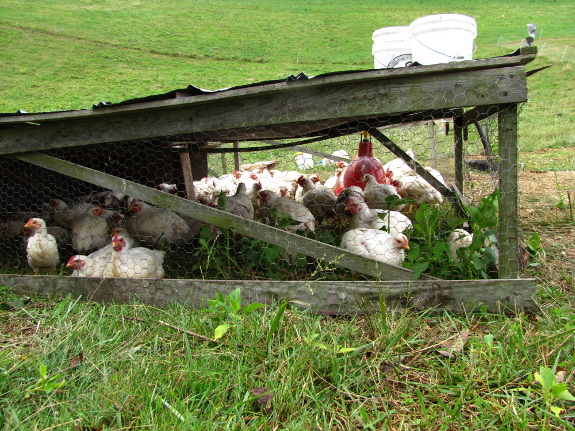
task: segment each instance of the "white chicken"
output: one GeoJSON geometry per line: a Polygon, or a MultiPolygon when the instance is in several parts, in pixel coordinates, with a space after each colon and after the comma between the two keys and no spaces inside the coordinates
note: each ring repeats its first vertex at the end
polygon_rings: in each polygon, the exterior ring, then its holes
{"type": "Polygon", "coordinates": [[[346,208],[353,216],[349,228],[351,229],[366,228],[379,230],[385,227],[385,224],[379,214],[384,210],[377,210],[369,208],[363,199],[360,199],[356,197],[352,197],[347,200],[346,208]]]}
{"type": "Polygon", "coordinates": [[[174,212],[165,208],[154,207],[146,203],[130,197],[129,202],[129,209],[134,214],[126,220],[126,228],[139,240],[151,246],[155,246],[158,244],[171,244],[182,245],[192,239],[193,234],[190,228],[184,219],[174,212]]]}
{"type": "Polygon", "coordinates": [[[263,221],[268,223],[273,222],[278,222],[277,218],[281,218],[282,214],[286,214],[298,224],[286,226],[286,230],[291,231],[297,230],[315,232],[315,219],[312,213],[303,205],[293,201],[286,197],[278,196],[273,192],[269,190],[262,190],[259,194],[261,203],[260,208],[260,217],[263,221]]]}
{"type": "Polygon", "coordinates": [[[400,212],[396,211],[378,210],[370,209],[365,202],[357,198],[349,198],[347,206],[348,210],[354,215],[350,225],[350,229],[362,228],[383,229],[394,236],[407,230],[412,228],[412,222],[408,217],[400,212]]]}
{"type": "MultiPolygon", "coordinates": [[[[384,172],[390,171],[392,174],[394,179],[398,179],[411,173],[412,169],[402,158],[396,158],[387,163],[383,165],[384,172]]],[[[412,159],[416,159],[412,149],[408,149],[405,154],[409,155],[412,159]]]]}
{"type": "Polygon", "coordinates": [[[39,218],[31,218],[23,227],[35,230],[28,240],[26,250],[28,263],[36,275],[39,274],[41,268],[47,268],[51,271],[55,273],[60,260],[57,243],[55,239],[52,235],[48,234],[46,224],[44,220],[39,218]]]}
{"type": "Polygon", "coordinates": [[[330,190],[318,182],[316,183],[304,176],[300,176],[297,182],[302,188],[304,192],[301,203],[307,208],[308,208],[316,220],[320,223],[326,218],[330,218],[335,216],[336,197],[333,191],[330,190]]]}
{"type": "MultiPolygon", "coordinates": [[[[235,194],[227,198],[226,203],[226,211],[244,218],[250,219],[250,220],[254,218],[254,207],[252,202],[246,191],[246,186],[242,181],[238,186],[235,194]]],[[[252,186],[253,187],[256,183],[253,183],[252,186]]]]}
{"type": "Polygon", "coordinates": [[[165,274],[163,266],[165,252],[142,247],[130,248],[128,243],[124,237],[116,233],[112,240],[112,246],[113,250],[112,257],[112,276],[120,278],[134,278],[138,279],[151,278],[164,278],[165,274]]]}
{"type": "MultiPolygon", "coordinates": [[[[379,184],[373,175],[367,174],[361,180],[366,182],[364,193],[364,199],[368,206],[373,209],[390,209],[386,199],[392,196],[400,200],[400,196],[394,186],[390,184],[379,184]]],[[[404,206],[402,205],[396,205],[392,207],[398,211],[404,206]]]]}
{"type": "MultiPolygon", "coordinates": [[[[68,261],[66,266],[73,269],[71,276],[76,277],[99,277],[103,276],[107,264],[111,264],[111,262],[106,262],[105,261],[103,265],[100,260],[84,255],[73,255],[68,261]]],[[[110,248],[111,251],[111,245],[110,248]]]]}
{"type": "Polygon", "coordinates": [[[387,232],[375,229],[360,228],[350,230],[345,233],[342,238],[341,247],[346,249],[352,253],[376,260],[383,263],[397,266],[401,266],[405,258],[405,249],[409,249],[408,240],[406,236],[402,234],[392,235],[387,232]]]}
{"type": "Polygon", "coordinates": [[[104,215],[104,207],[98,206],[90,212],[81,215],[72,221],[71,229],[72,231],[72,246],[74,250],[80,254],[84,254],[95,250],[105,246],[109,239],[109,228],[108,223],[104,215]]]}
{"type": "Polygon", "coordinates": [[[358,200],[364,200],[364,192],[360,187],[356,186],[351,186],[341,190],[337,196],[335,209],[337,222],[340,226],[347,226],[351,220],[353,216],[347,207],[348,199],[355,198],[358,200]]]}
{"type": "Polygon", "coordinates": [[[473,234],[468,232],[464,229],[456,229],[450,233],[448,237],[448,243],[450,255],[453,261],[458,262],[459,258],[457,255],[457,250],[461,248],[469,247],[473,241],[473,234]]]}
{"type": "Polygon", "coordinates": [[[420,176],[405,176],[397,181],[397,193],[403,198],[411,199],[415,200],[418,205],[424,202],[434,205],[440,205],[443,201],[442,194],[420,176]]]}
{"type": "Polygon", "coordinates": [[[335,192],[343,187],[343,173],[345,169],[346,168],[342,168],[338,167],[334,175],[326,180],[324,184],[325,187],[335,192]]]}

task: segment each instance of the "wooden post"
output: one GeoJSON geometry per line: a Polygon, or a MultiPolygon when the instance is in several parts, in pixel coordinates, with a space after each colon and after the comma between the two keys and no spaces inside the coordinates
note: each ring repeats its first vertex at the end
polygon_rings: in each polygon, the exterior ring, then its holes
{"type": "Polygon", "coordinates": [[[222,172],[225,174],[229,173],[228,172],[226,157],[226,155],[225,153],[221,153],[221,154],[222,172]]]}
{"type": "Polygon", "coordinates": [[[208,165],[207,152],[198,149],[198,147],[194,145],[190,149],[188,156],[190,161],[191,170],[193,174],[193,180],[200,180],[203,178],[208,176],[208,165]]]}
{"type": "Polygon", "coordinates": [[[195,192],[193,182],[193,174],[190,160],[190,156],[188,152],[181,152],[180,155],[180,159],[183,177],[185,186],[186,198],[191,200],[195,200],[195,192]]]}
{"type": "Polygon", "coordinates": [[[518,278],[517,252],[518,248],[518,163],[517,118],[517,104],[504,105],[498,115],[498,129],[500,162],[499,167],[499,217],[498,236],[499,258],[499,277],[503,279],[518,278]]]}
{"type": "Polygon", "coordinates": [[[437,163],[436,142],[435,129],[435,125],[433,120],[432,120],[428,122],[429,129],[430,151],[430,157],[431,167],[435,169],[437,168],[437,163]]]}
{"type": "Polygon", "coordinates": [[[458,189],[463,193],[463,117],[459,115],[454,118],[454,152],[455,174],[455,183],[458,189]]]}
{"type": "MultiPolygon", "coordinates": [[[[234,169],[237,171],[241,170],[240,169],[240,158],[239,151],[238,153],[237,151],[233,153],[234,157],[234,169]]],[[[235,150],[239,148],[239,143],[238,141],[234,141],[233,145],[235,150]]]]}

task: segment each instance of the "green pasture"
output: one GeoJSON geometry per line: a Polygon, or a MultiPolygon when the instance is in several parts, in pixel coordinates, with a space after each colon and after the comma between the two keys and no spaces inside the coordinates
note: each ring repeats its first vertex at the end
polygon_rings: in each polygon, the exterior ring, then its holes
{"type": "MultiPolygon", "coordinates": [[[[531,238],[533,256],[521,276],[538,278],[537,308],[532,312],[498,316],[482,310],[463,315],[387,308],[382,301],[379,313],[365,316],[332,317],[314,314],[285,302],[262,308],[242,302],[238,294],[213,299],[202,311],[181,304],[160,308],[140,304],[97,304],[71,298],[26,297],[0,286],[0,431],[54,430],[92,431],[109,430],[370,430],[575,430],[575,300],[572,205],[569,184],[560,186],[557,180],[539,186],[549,192],[542,204],[539,194],[521,198],[538,210],[520,223],[524,239],[531,238]],[[269,400],[258,398],[269,390],[269,400]],[[561,191],[560,206],[554,196],[561,191]]],[[[554,65],[528,78],[530,100],[520,107],[520,162],[523,171],[562,171],[575,169],[575,8],[572,1],[499,2],[342,0],[324,1],[274,0],[199,1],[115,0],[5,0],[0,3],[0,112],[34,112],[88,108],[101,101],[116,102],[193,85],[211,90],[284,77],[302,72],[310,76],[327,72],[373,68],[371,32],[384,26],[407,25],[415,19],[432,13],[464,13],[477,19],[476,59],[508,54],[522,45],[528,23],[536,23],[538,56],[527,70],[554,65]]],[[[403,148],[413,148],[419,160],[429,161],[427,126],[385,132],[403,148]]],[[[442,135],[437,125],[438,169],[452,170],[452,135],[442,135]]],[[[206,245],[208,251],[198,248],[194,253],[216,253],[228,265],[215,271],[246,273],[251,267],[235,268],[234,250],[206,245]]],[[[294,155],[286,151],[244,154],[244,162],[279,158],[280,168],[295,168],[294,155]]],[[[20,242],[7,249],[0,260],[16,272],[27,272],[20,242]]],[[[310,146],[314,150],[347,149],[352,156],[359,136],[349,136],[310,146]]],[[[233,165],[232,156],[210,155],[210,167],[221,173],[233,165]]],[[[481,148],[476,132],[471,129],[467,155],[480,154],[481,148]]],[[[242,256],[277,272],[284,271],[271,253],[268,262],[242,256]]],[[[487,176],[470,185],[494,188],[487,176]]],[[[496,125],[484,124],[492,137],[497,135],[496,125]]],[[[319,166],[319,173],[328,175],[334,166],[319,166]]],[[[442,261],[433,261],[439,272],[442,261]]],[[[381,152],[383,161],[393,157],[381,152]]]]}

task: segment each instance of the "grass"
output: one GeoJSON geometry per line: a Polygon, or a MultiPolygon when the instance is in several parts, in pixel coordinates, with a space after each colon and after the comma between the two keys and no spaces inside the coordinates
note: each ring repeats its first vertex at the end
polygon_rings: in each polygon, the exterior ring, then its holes
{"type": "Polygon", "coordinates": [[[34,0],[24,3],[8,0],[0,4],[0,40],[3,46],[0,67],[3,85],[0,112],[12,112],[20,108],[29,112],[86,108],[101,101],[118,101],[167,91],[192,84],[202,88],[215,89],[278,78],[301,72],[311,75],[342,70],[370,69],[373,65],[371,34],[375,29],[392,25],[407,25],[416,18],[434,13],[457,12],[473,16],[478,24],[477,48],[473,58],[483,58],[506,54],[518,48],[526,34],[526,22],[532,21],[537,23],[539,56],[529,70],[553,63],[552,67],[529,78],[529,100],[520,117],[521,147],[524,152],[555,146],[570,147],[574,144],[573,123],[575,114],[570,95],[574,89],[573,53],[574,39],[569,23],[575,18],[570,2],[563,0],[550,3],[541,1],[530,2],[530,15],[521,9],[491,1],[476,5],[463,5],[457,1],[432,2],[422,1],[409,7],[399,0],[388,1],[383,9],[380,2],[369,0],[350,6],[347,0],[311,4],[281,0],[270,3],[259,1],[235,1],[233,9],[223,0],[182,4],[164,4],[149,2],[108,0],[97,4],[84,0],[71,4],[65,1],[42,2],[34,0]]]}
{"type": "MultiPolygon", "coordinates": [[[[540,232],[546,254],[530,264],[521,276],[539,278],[538,308],[534,314],[492,315],[483,312],[461,315],[392,309],[373,315],[338,318],[319,316],[289,306],[282,315],[278,304],[247,313],[238,321],[225,314],[194,310],[180,304],[159,309],[141,304],[95,304],[68,298],[24,297],[0,288],[0,428],[4,430],[111,430],[162,429],[233,430],[388,429],[473,430],[482,429],[553,430],[574,429],[575,410],[571,401],[551,401],[535,378],[544,366],[573,388],[575,318],[572,225],[567,210],[556,207],[571,186],[568,180],[560,186],[552,178],[538,187],[541,194],[522,196],[523,233],[540,232]],[[260,406],[250,391],[261,386],[273,392],[272,405],[260,406]],[[232,326],[219,341],[211,342],[215,329],[224,323],[232,326]],[[451,358],[441,353],[456,341],[451,358]],[[556,417],[551,407],[564,408],[556,417]]],[[[539,56],[527,69],[555,64],[529,78],[529,101],[520,110],[520,157],[524,171],[574,170],[575,120],[572,24],[575,12],[570,1],[531,2],[526,7],[490,1],[467,5],[455,1],[411,3],[366,1],[351,5],[348,0],[317,3],[278,0],[270,4],[258,1],[169,3],[132,1],[20,2],[5,0],[0,6],[0,72],[3,84],[0,112],[88,108],[99,101],[118,101],[193,85],[213,89],[284,77],[301,72],[311,75],[339,70],[372,68],[371,32],[384,26],[409,24],[412,20],[431,13],[458,12],[474,16],[478,23],[476,59],[506,54],[520,46],[528,21],[537,23],[539,56]]],[[[413,147],[420,161],[428,156],[426,129],[390,131],[390,136],[403,148],[413,147]]],[[[438,135],[439,166],[450,166],[451,138],[438,135]]],[[[332,141],[327,150],[345,148],[353,155],[358,136],[332,141]]],[[[478,154],[481,147],[472,129],[467,154],[478,154]]],[[[274,152],[245,156],[246,162],[277,157],[274,152]]],[[[492,187],[485,175],[471,181],[477,188],[492,187]]],[[[281,169],[296,167],[291,157],[280,156],[281,169]]],[[[393,157],[376,148],[383,161],[393,157]]],[[[27,272],[24,261],[11,262],[27,272]]],[[[215,155],[209,166],[222,165],[215,155]]]]}
{"type": "MultiPolygon", "coordinates": [[[[537,315],[495,316],[482,313],[463,316],[390,310],[382,314],[341,319],[318,316],[289,307],[282,315],[275,306],[246,313],[219,341],[210,341],[215,328],[223,322],[233,323],[226,314],[192,310],[180,305],[159,309],[139,304],[119,305],[90,304],[69,298],[46,300],[39,298],[18,298],[5,289],[1,292],[3,348],[0,352],[2,429],[45,429],[51,427],[73,429],[216,429],[286,429],[295,430],[328,429],[338,430],[357,429],[572,429],[573,408],[565,401],[554,404],[564,409],[559,418],[550,413],[534,375],[543,367],[565,372],[569,378],[573,369],[573,327],[575,316],[569,308],[543,304],[537,315]],[[263,386],[273,393],[272,403],[262,408],[249,391],[263,386]],[[46,367],[46,379],[40,377],[40,363],[46,367]],[[61,385],[53,388],[45,383],[50,378],[61,385]],[[271,324],[279,315],[279,325],[274,330],[271,324]],[[456,341],[452,350],[450,358],[448,344],[456,341]]],[[[547,295],[564,295],[550,290],[547,295]]]]}

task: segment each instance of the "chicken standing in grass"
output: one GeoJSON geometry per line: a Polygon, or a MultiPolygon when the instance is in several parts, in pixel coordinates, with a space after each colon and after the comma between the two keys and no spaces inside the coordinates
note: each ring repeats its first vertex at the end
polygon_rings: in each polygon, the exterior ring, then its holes
{"type": "MultiPolygon", "coordinates": [[[[235,194],[226,198],[226,211],[244,218],[252,220],[254,217],[254,207],[251,199],[247,192],[245,183],[239,183],[235,194]]],[[[252,188],[253,186],[258,183],[253,183],[252,188]]]]}
{"type": "Polygon", "coordinates": [[[341,247],[346,249],[352,253],[376,260],[390,265],[401,266],[405,258],[405,249],[409,249],[408,240],[406,236],[402,234],[392,235],[387,232],[376,229],[372,229],[361,228],[347,231],[342,238],[341,247]]]}
{"type": "Polygon", "coordinates": [[[293,201],[285,197],[278,196],[273,192],[269,190],[262,190],[259,194],[261,203],[260,210],[260,217],[265,222],[276,222],[281,218],[282,214],[286,214],[298,224],[286,226],[286,230],[294,232],[295,230],[315,232],[315,219],[312,213],[303,205],[293,201]]]}
{"type": "Polygon", "coordinates": [[[469,233],[464,229],[459,228],[454,230],[449,234],[448,239],[448,244],[449,248],[450,256],[453,261],[458,262],[459,258],[457,255],[457,250],[468,247],[472,244],[473,240],[473,234],[469,233]]]}
{"type": "Polygon", "coordinates": [[[91,252],[100,248],[104,247],[109,240],[109,228],[108,223],[104,214],[104,207],[98,206],[93,210],[78,217],[72,222],[72,246],[75,251],[81,254],[91,252]]]}
{"type": "Polygon", "coordinates": [[[302,187],[304,192],[302,198],[302,203],[312,214],[319,223],[327,218],[331,218],[335,216],[336,197],[334,192],[322,185],[318,182],[314,183],[313,180],[304,176],[300,176],[297,181],[298,185],[302,187]]]}
{"type": "MultiPolygon", "coordinates": [[[[368,206],[373,209],[391,209],[386,199],[392,196],[397,199],[401,199],[395,187],[390,184],[382,184],[378,183],[375,177],[369,174],[365,174],[363,179],[366,183],[364,191],[364,199],[368,206]]],[[[392,207],[398,211],[404,206],[402,205],[396,205],[392,207]]]]}
{"type": "Polygon", "coordinates": [[[29,237],[26,249],[28,263],[36,275],[39,274],[41,268],[48,268],[51,272],[56,272],[60,260],[57,243],[55,239],[52,235],[48,234],[46,224],[44,220],[39,218],[31,218],[23,227],[34,230],[34,234],[29,237]]]}

